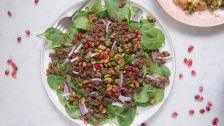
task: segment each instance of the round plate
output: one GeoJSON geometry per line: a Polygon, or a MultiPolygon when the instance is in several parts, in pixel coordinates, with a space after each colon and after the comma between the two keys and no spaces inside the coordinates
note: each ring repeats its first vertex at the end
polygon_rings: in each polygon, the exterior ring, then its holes
{"type": "MultiPolygon", "coordinates": [[[[168,32],[166,32],[160,23],[159,19],[157,17],[157,27],[161,29],[165,34],[166,39],[165,42],[164,46],[160,49],[162,50],[166,50],[170,52],[172,58],[166,65],[170,68],[172,75],[171,73],[170,80],[170,85],[167,86],[165,90],[165,93],[163,101],[158,104],[154,106],[145,108],[139,107],[137,109],[138,116],[137,114],[132,124],[133,125],[138,125],[152,117],[159,109],[168,97],[169,93],[170,95],[171,87],[172,87],[175,75],[175,59],[174,52],[171,40],[169,36],[168,32]]],[[[48,64],[51,62],[49,57],[49,53],[53,51],[50,49],[50,45],[46,42],[44,42],[42,51],[41,56],[41,73],[44,86],[49,97],[58,110],[69,119],[75,123],[76,124],[86,126],[86,124],[84,124],[84,122],[78,119],[73,119],[68,116],[63,105],[59,102],[56,92],[52,90],[49,86],[47,81],[46,70],[48,68],[48,64]]],[[[61,18],[66,16],[71,15],[72,11],[73,13],[81,3],[81,1],[79,1],[69,9],[64,12],[52,26],[54,26],[61,18]]],[[[131,2],[131,5],[137,6],[141,8],[144,12],[144,16],[146,17],[146,15],[154,15],[148,11],[144,8],[137,4],[138,3],[131,2]]],[[[111,126],[116,124],[104,124],[111,126]]]]}
{"type": "Polygon", "coordinates": [[[176,20],[182,23],[193,26],[202,27],[209,27],[219,25],[224,23],[224,10],[222,9],[220,9],[212,13],[207,10],[202,11],[198,12],[196,12],[190,15],[191,14],[185,14],[185,13],[180,6],[175,4],[173,1],[174,0],[157,0],[158,2],[167,14],[176,20]]]}

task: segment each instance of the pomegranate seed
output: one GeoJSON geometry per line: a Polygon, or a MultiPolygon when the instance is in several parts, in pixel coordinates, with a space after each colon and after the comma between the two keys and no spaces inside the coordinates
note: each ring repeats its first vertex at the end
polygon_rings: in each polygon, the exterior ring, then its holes
{"type": "Polygon", "coordinates": [[[11,59],[8,59],[7,62],[9,65],[13,62],[12,61],[11,59]]]}
{"type": "Polygon", "coordinates": [[[200,95],[195,95],[195,100],[198,100],[200,97],[200,95]]]}
{"type": "Polygon", "coordinates": [[[15,78],[16,78],[16,72],[14,70],[11,74],[12,77],[15,78]]]}
{"type": "Polygon", "coordinates": [[[208,101],[207,104],[209,107],[212,107],[212,102],[210,101],[208,101]]]}
{"type": "Polygon", "coordinates": [[[188,59],[186,58],[184,58],[184,63],[187,64],[188,64],[188,59]]]}
{"type": "Polygon", "coordinates": [[[204,99],[203,95],[202,97],[201,95],[199,98],[199,101],[203,101],[204,99]]]}
{"type": "Polygon", "coordinates": [[[114,35],[110,35],[110,39],[114,39],[116,37],[114,35]]]}
{"type": "Polygon", "coordinates": [[[188,59],[188,64],[187,62],[188,67],[191,67],[193,63],[192,59],[188,59]]]}
{"type": "Polygon", "coordinates": [[[137,39],[136,37],[137,41],[139,41],[141,40],[141,36],[139,35],[137,35],[137,39]]]}
{"type": "Polygon", "coordinates": [[[210,107],[208,106],[206,106],[206,111],[210,111],[210,107]]]}
{"type": "Polygon", "coordinates": [[[9,70],[6,70],[5,73],[6,76],[8,76],[10,72],[9,70]]]}
{"type": "Polygon", "coordinates": [[[86,120],[84,120],[84,124],[88,124],[88,121],[86,120]]]}
{"type": "Polygon", "coordinates": [[[22,38],[21,37],[17,37],[17,41],[19,44],[22,40],[22,38]]]}
{"type": "Polygon", "coordinates": [[[146,124],[144,123],[142,123],[141,126],[146,126],[146,124]]]}
{"type": "Polygon", "coordinates": [[[183,78],[183,74],[181,72],[179,75],[179,79],[182,79],[183,78]]]}
{"type": "Polygon", "coordinates": [[[194,115],[195,111],[191,109],[190,111],[189,109],[189,115],[194,115]]]}
{"type": "Polygon", "coordinates": [[[7,14],[9,17],[12,17],[12,12],[10,11],[8,11],[7,14]]]}
{"type": "Polygon", "coordinates": [[[25,31],[26,35],[26,36],[30,36],[31,32],[28,30],[25,31]]]}
{"type": "Polygon", "coordinates": [[[199,113],[200,112],[202,114],[204,114],[205,110],[206,109],[200,109],[199,113]]]}
{"type": "Polygon", "coordinates": [[[199,88],[199,92],[203,92],[204,89],[203,86],[200,86],[199,88]]]}
{"type": "Polygon", "coordinates": [[[101,69],[101,65],[100,64],[96,64],[95,66],[96,70],[100,70],[101,69]]]}
{"type": "Polygon", "coordinates": [[[85,42],[87,43],[84,43],[84,47],[87,48],[89,48],[90,45],[89,42],[85,42]]]}
{"type": "Polygon", "coordinates": [[[134,33],[138,35],[139,34],[139,30],[137,28],[136,30],[135,28],[134,33]]]}
{"type": "Polygon", "coordinates": [[[194,47],[195,46],[191,45],[188,47],[188,52],[191,53],[193,51],[194,47]]]}
{"type": "Polygon", "coordinates": [[[126,4],[125,2],[120,2],[119,4],[119,8],[123,8],[126,4]]]}
{"type": "Polygon", "coordinates": [[[39,2],[39,0],[34,0],[34,3],[37,5],[39,2]]]}
{"type": "Polygon", "coordinates": [[[213,126],[214,126],[218,125],[219,121],[220,120],[216,117],[215,117],[212,122],[213,126]]]}
{"type": "Polygon", "coordinates": [[[172,115],[173,118],[175,118],[179,115],[178,114],[177,112],[173,112],[172,115]]]}
{"type": "Polygon", "coordinates": [[[17,68],[16,64],[12,62],[12,64],[11,64],[13,69],[14,69],[16,72],[18,68],[17,68]]]}
{"type": "Polygon", "coordinates": [[[196,71],[194,70],[192,70],[191,73],[192,76],[196,76],[196,71]]]}

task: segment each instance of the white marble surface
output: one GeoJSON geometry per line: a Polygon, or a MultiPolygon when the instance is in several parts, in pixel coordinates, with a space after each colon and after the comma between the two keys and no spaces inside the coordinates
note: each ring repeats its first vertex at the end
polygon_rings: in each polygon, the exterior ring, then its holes
{"type": "MultiPolygon", "coordinates": [[[[60,14],[73,4],[82,0],[41,0],[38,6],[33,5],[33,0],[0,0],[0,24],[2,25],[0,29],[0,126],[47,126],[51,125],[56,126],[70,126],[75,125],[67,119],[53,106],[46,93],[41,80],[40,71],[40,52],[42,45],[42,40],[37,38],[35,35],[42,32],[46,28],[55,21],[60,14]],[[10,77],[4,77],[4,70],[11,68],[6,64],[6,60],[11,57],[15,61],[19,68],[18,76],[15,80],[10,77]],[[29,38],[25,37],[24,31],[29,28],[32,33],[29,38]],[[16,40],[17,36],[22,36],[23,40],[21,44],[18,44],[16,40]],[[12,18],[7,17],[7,11],[10,10],[14,13],[12,18]]],[[[177,77],[170,97],[159,112],[151,119],[146,123],[152,126],[212,126],[211,121],[216,115],[220,121],[219,126],[224,126],[224,75],[224,54],[224,25],[210,28],[196,28],[180,24],[169,17],[163,12],[155,0],[138,0],[139,3],[150,10],[161,19],[164,25],[170,33],[174,45],[177,62],[177,73],[183,72],[185,77],[181,81],[177,77]],[[205,101],[209,100],[213,101],[214,106],[210,112],[203,115],[198,114],[200,108],[205,107],[206,102],[198,103],[194,101],[193,97],[198,91],[199,85],[204,85],[205,89],[204,93],[205,101]],[[183,57],[189,57],[193,59],[193,67],[191,67],[197,71],[197,77],[193,78],[190,75],[190,71],[187,67],[183,65],[183,57]],[[188,54],[186,50],[189,44],[194,44],[195,48],[192,54],[188,54]],[[195,116],[191,117],[187,114],[190,108],[195,108],[196,112],[195,116]],[[178,119],[171,119],[171,113],[176,110],[179,114],[178,119]]]]}

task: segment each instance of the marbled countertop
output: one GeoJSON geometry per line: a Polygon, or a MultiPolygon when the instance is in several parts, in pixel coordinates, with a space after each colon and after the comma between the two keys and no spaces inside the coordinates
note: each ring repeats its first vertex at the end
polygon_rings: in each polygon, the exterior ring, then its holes
{"type": "MultiPolygon", "coordinates": [[[[36,37],[36,34],[40,33],[56,20],[59,15],[73,4],[82,0],[63,0],[40,0],[38,6],[34,5],[33,0],[0,0],[0,22],[1,26],[0,31],[0,126],[7,126],[72,126],[74,124],[61,114],[54,106],[49,99],[41,81],[40,68],[40,53],[42,45],[42,40],[36,37]],[[19,70],[16,80],[10,77],[5,77],[4,72],[5,70],[10,68],[5,61],[9,58],[12,58],[18,66],[19,70]],[[31,37],[25,37],[24,31],[27,29],[31,30],[31,37]],[[19,45],[16,40],[17,36],[22,36],[22,41],[19,45]],[[8,10],[12,11],[13,15],[10,19],[7,15],[8,10]]],[[[152,126],[212,126],[211,122],[214,117],[219,117],[220,122],[219,126],[224,126],[224,75],[224,25],[208,28],[197,28],[181,24],[172,19],[163,12],[155,0],[139,0],[138,2],[143,6],[148,9],[161,19],[162,22],[170,34],[173,42],[177,61],[177,74],[181,72],[184,74],[184,78],[180,80],[176,77],[175,83],[169,98],[157,114],[146,123],[152,126]],[[197,76],[191,78],[190,69],[183,64],[183,58],[185,57],[194,59],[192,69],[196,70],[197,76]],[[205,87],[204,92],[202,93],[205,98],[204,102],[194,102],[194,95],[198,93],[198,88],[201,84],[205,87]],[[211,100],[213,104],[212,110],[208,113],[201,115],[198,111],[206,106],[207,100],[211,100]],[[194,51],[190,54],[187,53],[187,47],[191,44],[195,46],[194,51]],[[188,115],[188,110],[192,108],[196,110],[196,114],[192,117],[188,115]],[[171,119],[171,113],[177,111],[180,115],[175,119],[171,119]]]]}

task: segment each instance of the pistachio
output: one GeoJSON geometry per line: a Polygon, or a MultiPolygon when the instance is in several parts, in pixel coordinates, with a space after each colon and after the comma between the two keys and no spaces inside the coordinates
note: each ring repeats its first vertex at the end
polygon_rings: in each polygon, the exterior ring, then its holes
{"type": "Polygon", "coordinates": [[[114,92],[118,90],[118,86],[117,85],[113,85],[112,88],[113,86],[112,91],[114,91],[114,92]]]}
{"type": "Polygon", "coordinates": [[[124,50],[120,47],[118,47],[118,52],[122,53],[124,50]]]}
{"type": "Polygon", "coordinates": [[[139,85],[139,82],[135,80],[134,81],[135,88],[136,86],[138,89],[139,85]]]}
{"type": "Polygon", "coordinates": [[[120,59],[118,62],[118,65],[121,67],[125,65],[125,63],[124,59],[120,59]]]}
{"type": "Polygon", "coordinates": [[[110,49],[108,48],[106,48],[106,52],[110,52],[110,49]]]}
{"type": "Polygon", "coordinates": [[[80,104],[85,104],[85,98],[83,97],[79,100],[80,104]]]}
{"type": "Polygon", "coordinates": [[[105,108],[103,108],[102,111],[102,113],[106,113],[107,112],[105,108]]]}
{"type": "Polygon", "coordinates": [[[162,76],[160,76],[159,79],[161,81],[166,81],[166,77],[162,76]]]}
{"type": "Polygon", "coordinates": [[[63,91],[64,89],[64,84],[60,84],[58,87],[59,90],[63,91]]]}
{"type": "Polygon", "coordinates": [[[98,49],[103,50],[107,49],[106,48],[104,45],[100,45],[99,44],[98,49]]]}
{"type": "Polygon", "coordinates": [[[115,84],[120,84],[120,79],[115,79],[115,84]]]}
{"type": "Polygon", "coordinates": [[[90,82],[90,80],[83,80],[82,83],[85,84],[91,83],[90,82]]]}
{"type": "Polygon", "coordinates": [[[98,18],[97,14],[92,14],[88,16],[89,21],[92,22],[95,20],[99,19],[98,18]]]}
{"type": "Polygon", "coordinates": [[[108,77],[104,79],[104,82],[107,83],[112,83],[113,79],[112,81],[112,78],[108,77]]]}
{"type": "Polygon", "coordinates": [[[114,59],[117,60],[121,59],[122,56],[121,53],[118,53],[114,55],[114,59]]]}
{"type": "Polygon", "coordinates": [[[150,101],[151,106],[152,105],[156,104],[157,101],[156,98],[152,98],[150,101]]]}
{"type": "Polygon", "coordinates": [[[97,63],[96,61],[91,61],[91,65],[92,63],[93,65],[97,63]]]}
{"type": "Polygon", "coordinates": [[[110,74],[106,74],[105,73],[104,78],[111,77],[111,75],[110,74]]]}
{"type": "Polygon", "coordinates": [[[112,89],[112,85],[108,84],[107,87],[107,91],[113,90],[112,89]]]}
{"type": "Polygon", "coordinates": [[[74,98],[75,96],[76,98],[76,94],[73,90],[70,95],[70,96],[74,98]]]}
{"type": "Polygon", "coordinates": [[[115,75],[115,71],[114,70],[110,68],[108,71],[109,74],[114,75],[115,75]]]}
{"type": "Polygon", "coordinates": [[[133,83],[132,82],[129,86],[133,88],[135,87],[133,83]]]}
{"type": "Polygon", "coordinates": [[[102,76],[102,74],[98,71],[95,76],[101,78],[102,76]]]}

